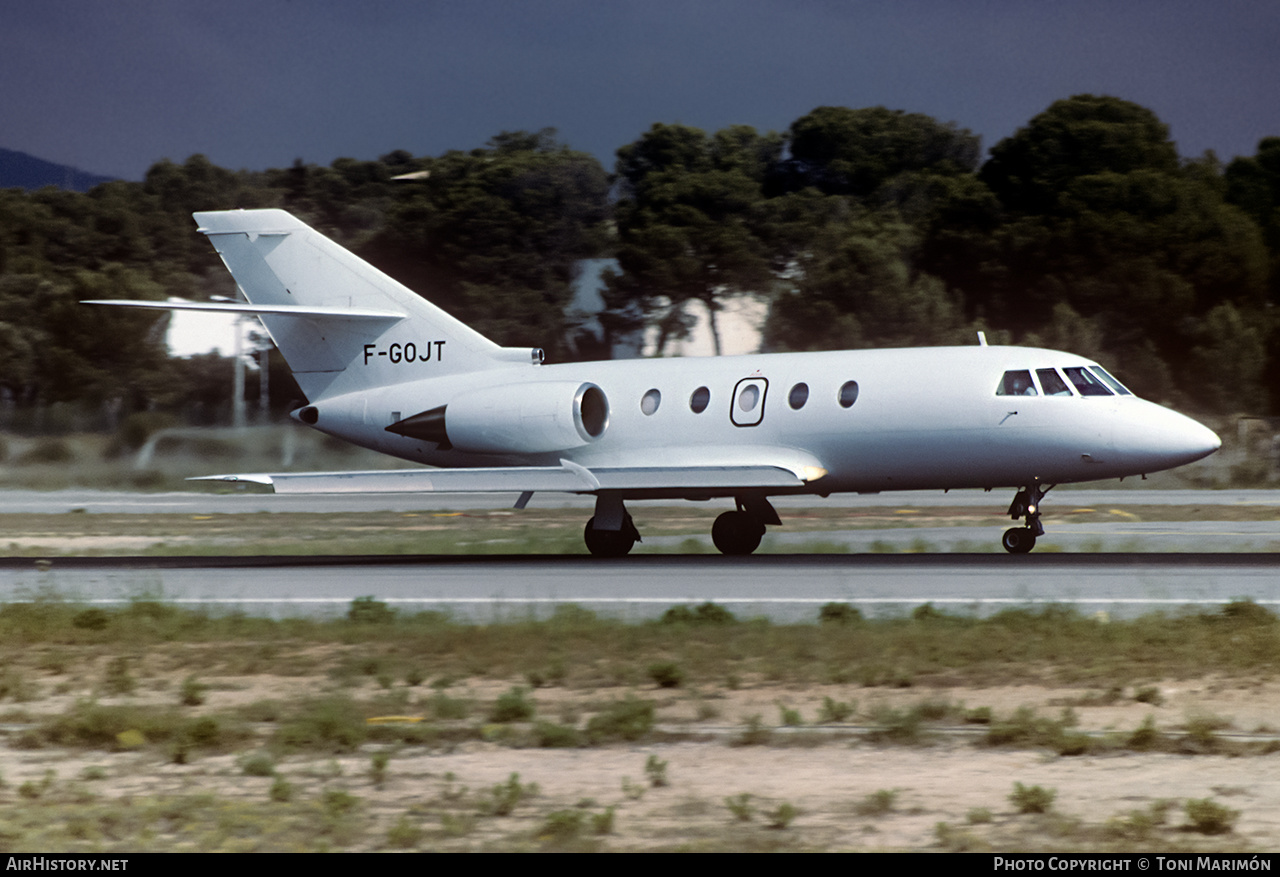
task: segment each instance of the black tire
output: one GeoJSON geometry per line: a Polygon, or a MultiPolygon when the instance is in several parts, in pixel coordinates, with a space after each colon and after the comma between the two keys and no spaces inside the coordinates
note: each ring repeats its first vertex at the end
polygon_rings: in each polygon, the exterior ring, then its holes
{"type": "Polygon", "coordinates": [[[1028,528],[1011,528],[1005,531],[1002,538],[1002,544],[1006,551],[1012,554],[1024,554],[1029,552],[1034,548],[1036,541],[1036,535],[1028,528]]]}
{"type": "Polygon", "coordinates": [[[591,555],[598,557],[622,557],[627,555],[635,544],[635,539],[631,533],[631,528],[625,526],[622,530],[616,531],[598,530],[594,528],[594,516],[588,522],[584,530],[584,540],[591,555]]]}
{"type": "Polygon", "coordinates": [[[729,511],[718,516],[713,526],[712,533],[713,542],[718,550],[725,555],[740,556],[750,555],[759,545],[766,528],[749,514],[741,511],[729,511]]]}

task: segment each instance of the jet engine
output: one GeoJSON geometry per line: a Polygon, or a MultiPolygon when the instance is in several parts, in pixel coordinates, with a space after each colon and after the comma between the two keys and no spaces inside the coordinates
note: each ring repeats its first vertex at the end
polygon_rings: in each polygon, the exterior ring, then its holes
{"type": "Polygon", "coordinates": [[[452,400],[447,404],[401,420],[385,428],[390,432],[437,443],[444,449],[450,448],[473,453],[542,453],[573,449],[598,440],[607,430],[609,419],[608,399],[602,389],[593,383],[559,382],[535,382],[492,387],[467,393],[452,400]]]}

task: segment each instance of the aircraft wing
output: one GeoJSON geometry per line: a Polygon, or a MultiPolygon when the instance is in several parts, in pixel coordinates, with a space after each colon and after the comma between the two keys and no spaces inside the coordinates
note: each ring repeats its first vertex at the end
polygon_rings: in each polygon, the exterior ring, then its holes
{"type": "Polygon", "coordinates": [[[654,466],[588,468],[563,459],[560,466],[383,470],[336,472],[213,475],[188,480],[259,483],[272,486],[276,493],[287,494],[504,492],[551,492],[588,493],[600,491],[673,488],[702,490],[798,487],[825,474],[824,470],[806,467],[798,471],[787,465],[654,466]]]}

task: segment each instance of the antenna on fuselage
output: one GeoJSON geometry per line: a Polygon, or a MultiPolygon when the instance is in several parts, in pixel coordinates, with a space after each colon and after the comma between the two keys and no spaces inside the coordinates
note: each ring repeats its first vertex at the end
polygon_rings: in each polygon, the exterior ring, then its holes
{"type": "Polygon", "coordinates": [[[978,331],[977,333],[979,344],[980,346],[984,347],[988,346],[986,337],[984,331],[978,331]]]}

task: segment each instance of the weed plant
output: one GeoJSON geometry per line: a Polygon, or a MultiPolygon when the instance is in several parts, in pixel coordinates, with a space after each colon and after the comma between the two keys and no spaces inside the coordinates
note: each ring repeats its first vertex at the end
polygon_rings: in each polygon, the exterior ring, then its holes
{"type": "Polygon", "coordinates": [[[1188,820],[1187,830],[1210,835],[1230,833],[1240,815],[1240,811],[1234,810],[1206,798],[1204,799],[1190,799],[1186,801],[1184,807],[1188,820]]]}
{"type": "Polygon", "coordinates": [[[656,755],[651,754],[648,757],[644,766],[644,771],[649,780],[651,786],[656,788],[669,786],[669,781],[667,775],[668,762],[664,760],[660,760],[656,755]]]}
{"type": "Polygon", "coordinates": [[[591,718],[587,723],[586,732],[587,739],[593,744],[598,744],[615,741],[634,741],[642,739],[652,731],[654,723],[654,702],[629,696],[623,700],[615,701],[591,718]]]}
{"type": "Polygon", "coordinates": [[[532,720],[536,710],[532,701],[527,698],[527,689],[514,686],[511,690],[499,696],[489,715],[489,721],[497,723],[508,723],[532,720]]]}
{"type": "Polygon", "coordinates": [[[873,816],[877,817],[886,815],[893,810],[897,797],[897,790],[881,789],[869,795],[855,806],[855,812],[861,816],[873,816]]]}
{"type": "Polygon", "coordinates": [[[1046,789],[1038,785],[1026,786],[1017,781],[1009,798],[1018,813],[1025,814],[1045,813],[1050,810],[1057,793],[1052,789],[1046,789]]]}
{"type": "Polygon", "coordinates": [[[798,814],[798,809],[788,802],[783,802],[768,814],[768,828],[776,830],[782,830],[788,828],[798,814]]]}
{"type": "Polygon", "coordinates": [[[740,793],[742,794],[725,798],[724,803],[736,820],[744,822],[749,821],[753,818],[754,812],[754,808],[750,802],[752,796],[748,793],[740,793]]]}
{"type": "Polygon", "coordinates": [[[488,797],[481,802],[480,811],[483,815],[496,816],[506,816],[511,814],[517,805],[528,798],[535,797],[540,791],[536,783],[521,783],[519,773],[512,773],[506,782],[491,787],[488,797]]]}

